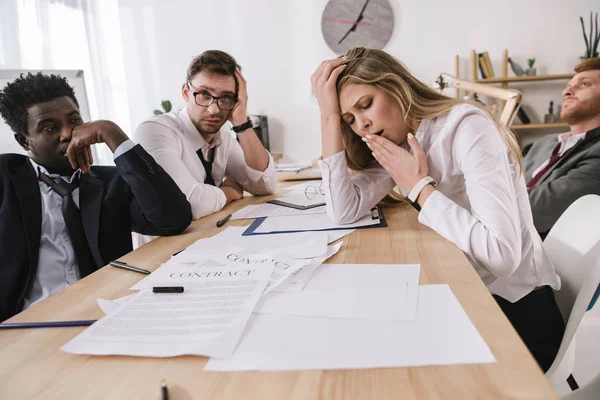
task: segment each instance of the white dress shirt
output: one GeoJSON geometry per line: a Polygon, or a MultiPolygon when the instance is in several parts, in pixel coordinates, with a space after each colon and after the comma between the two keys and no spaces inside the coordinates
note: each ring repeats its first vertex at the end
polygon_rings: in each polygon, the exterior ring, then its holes
{"type": "Polygon", "coordinates": [[[222,128],[210,145],[204,140],[190,119],[186,107],[182,110],[152,117],[140,125],[135,132],[134,138],[167,172],[186,196],[191,206],[194,220],[209,215],[222,209],[226,203],[226,196],[219,187],[225,177],[234,180],[246,191],[255,195],[273,194],[276,187],[276,178],[273,160],[269,154],[269,163],[265,171],[255,170],[247,166],[241,146],[228,129],[222,128]],[[208,160],[208,149],[215,147],[212,168],[212,176],[217,186],[205,184],[206,172],[196,152],[201,148],[205,159],[208,160]]]}
{"type": "MultiPolygon", "coordinates": [[[[44,182],[38,180],[41,197],[41,214],[42,218],[40,243],[37,269],[32,288],[25,300],[23,310],[74,283],[80,279],[77,261],[62,212],[63,198],[44,182]]],[[[136,145],[130,140],[126,140],[115,150],[114,159],[128,151],[136,145]]],[[[54,179],[60,175],[50,173],[42,166],[29,159],[38,178],[40,171],[54,179]]],[[[72,191],[71,196],[79,209],[79,186],[72,191]]],[[[62,179],[69,183],[80,174],[80,170],[76,170],[71,177],[61,175],[62,179]]]]}
{"type": "MultiPolygon", "coordinates": [[[[422,121],[415,136],[426,154],[430,174],[438,183],[437,189],[427,199],[419,215],[419,221],[454,243],[463,251],[489,290],[509,301],[516,302],[538,286],[549,285],[557,291],[560,287],[560,280],[542,246],[541,240],[534,227],[525,181],[496,126],[483,112],[471,105],[459,105],[449,112],[436,118],[422,121]]],[[[343,151],[319,162],[322,171],[328,216],[340,223],[353,222],[378,203],[395,185],[387,171],[378,165],[351,176],[347,168],[343,151]]],[[[400,188],[405,195],[407,190],[400,188]]]]}
{"type": "MultiPolygon", "coordinates": [[[[578,134],[574,134],[569,132],[558,135],[557,139],[560,144],[559,153],[558,151],[558,156],[562,156],[565,152],[574,146],[580,140],[584,139],[586,135],[586,132],[578,134]]],[[[532,177],[534,177],[544,168],[549,164],[550,158],[539,167],[533,172],[532,177]]]]}

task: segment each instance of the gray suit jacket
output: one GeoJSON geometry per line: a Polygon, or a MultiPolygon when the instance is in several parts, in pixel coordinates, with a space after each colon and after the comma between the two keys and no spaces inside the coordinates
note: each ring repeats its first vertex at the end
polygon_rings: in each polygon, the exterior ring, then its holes
{"type": "MultiPolygon", "coordinates": [[[[600,126],[587,132],[585,138],[581,140],[564,154],[538,181],[534,187],[528,190],[535,227],[543,239],[548,232],[566,209],[577,199],[588,194],[595,194],[600,195],[600,126]]],[[[532,178],[533,172],[549,159],[553,150],[558,143],[557,135],[551,135],[535,142],[523,158],[527,184],[532,178]]]]}

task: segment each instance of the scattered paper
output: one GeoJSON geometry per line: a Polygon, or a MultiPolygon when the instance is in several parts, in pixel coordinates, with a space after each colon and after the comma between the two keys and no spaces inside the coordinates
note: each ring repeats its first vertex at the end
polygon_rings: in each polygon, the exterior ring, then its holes
{"type": "Polygon", "coordinates": [[[264,204],[250,205],[246,206],[243,208],[232,214],[231,219],[235,220],[238,219],[251,219],[263,217],[279,217],[293,215],[326,214],[326,206],[315,207],[303,210],[267,203],[262,203],[264,204]]]}
{"type": "MultiPolygon", "coordinates": [[[[325,196],[319,192],[313,193],[307,197],[307,194],[303,192],[289,192],[277,198],[276,200],[298,206],[309,206],[322,205],[318,208],[325,208],[325,196]]],[[[327,211],[320,213],[323,214],[327,211]]],[[[280,205],[278,206],[285,207],[280,205]]]]}
{"type": "Polygon", "coordinates": [[[354,223],[341,225],[334,224],[326,215],[317,214],[311,215],[295,215],[282,218],[265,218],[254,230],[252,225],[244,234],[246,235],[278,233],[280,232],[291,233],[306,231],[320,231],[340,229],[349,229],[377,225],[381,223],[380,219],[373,219],[370,212],[354,223]]]}
{"type": "Polygon", "coordinates": [[[330,231],[324,232],[303,232],[275,235],[269,235],[241,236],[248,227],[234,227],[232,226],[209,238],[199,240],[177,255],[182,257],[194,254],[190,256],[195,258],[198,254],[202,255],[206,250],[210,251],[216,248],[234,245],[266,252],[276,249],[295,258],[310,258],[323,256],[327,250],[327,243],[331,243],[345,236],[354,231],[354,229],[330,231]]]}
{"type": "Polygon", "coordinates": [[[85,330],[61,348],[64,351],[77,354],[145,356],[156,357],[169,357],[183,355],[202,355],[218,357],[229,357],[233,352],[241,336],[258,299],[262,294],[269,280],[273,267],[268,265],[254,266],[237,265],[233,267],[191,268],[182,272],[172,272],[174,281],[186,281],[184,293],[154,293],[150,290],[143,290],[85,330]]]}
{"type": "Polygon", "coordinates": [[[206,270],[218,274],[221,269],[225,275],[231,269],[246,267],[249,271],[254,268],[260,269],[265,268],[272,272],[265,290],[266,294],[280,284],[291,274],[310,262],[310,259],[295,259],[288,255],[278,252],[259,253],[236,245],[232,245],[225,247],[219,247],[196,252],[188,251],[181,253],[162,265],[145,278],[134,285],[131,289],[136,290],[150,289],[154,286],[179,286],[193,284],[205,276],[206,270]]]}
{"type": "Polygon", "coordinates": [[[210,358],[204,370],[214,371],[347,369],[352,369],[483,363],[496,362],[489,348],[476,329],[447,285],[420,286],[416,320],[409,321],[376,321],[256,314],[252,315],[246,331],[231,359],[210,358]]]}
{"type": "Polygon", "coordinates": [[[412,264],[408,265],[328,264],[319,268],[300,293],[272,293],[261,298],[255,309],[254,313],[339,318],[348,318],[368,320],[382,320],[393,321],[414,319],[416,311],[420,266],[412,264]]]}
{"type": "Polygon", "coordinates": [[[277,163],[275,167],[276,172],[277,171],[298,171],[312,167],[312,161],[307,161],[295,163],[277,163]]]}

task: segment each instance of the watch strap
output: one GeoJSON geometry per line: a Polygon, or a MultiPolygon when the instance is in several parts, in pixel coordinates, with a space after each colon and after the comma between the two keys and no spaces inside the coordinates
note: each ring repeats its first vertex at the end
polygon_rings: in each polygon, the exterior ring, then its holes
{"type": "Polygon", "coordinates": [[[232,129],[235,133],[237,133],[241,132],[250,128],[252,128],[252,123],[250,118],[248,118],[246,122],[242,124],[237,126],[233,126],[232,129]]]}
{"type": "Polygon", "coordinates": [[[425,176],[415,185],[406,198],[407,202],[419,211],[421,208],[417,202],[417,199],[421,192],[426,186],[430,184],[436,188],[437,184],[435,180],[429,176],[425,176]]]}

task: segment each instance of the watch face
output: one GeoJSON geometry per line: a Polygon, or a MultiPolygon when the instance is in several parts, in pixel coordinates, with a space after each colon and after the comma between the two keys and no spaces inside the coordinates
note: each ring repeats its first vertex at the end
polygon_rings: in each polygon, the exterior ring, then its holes
{"type": "Polygon", "coordinates": [[[368,46],[373,48],[382,49],[390,39],[394,26],[393,13],[388,0],[330,0],[323,11],[321,26],[324,38],[329,47],[338,55],[343,54],[350,48],[358,46],[368,46]]]}

